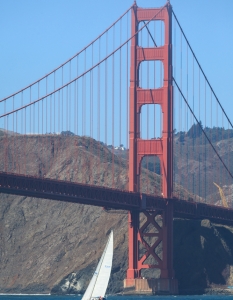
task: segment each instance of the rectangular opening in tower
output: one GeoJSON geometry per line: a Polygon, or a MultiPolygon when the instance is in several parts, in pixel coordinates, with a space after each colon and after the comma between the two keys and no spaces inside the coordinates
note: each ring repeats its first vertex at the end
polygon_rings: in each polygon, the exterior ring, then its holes
{"type": "Polygon", "coordinates": [[[139,70],[139,87],[143,88],[144,89],[157,89],[163,87],[164,77],[164,69],[162,61],[157,60],[153,60],[151,61],[144,61],[140,63],[139,70]]]}
{"type": "Polygon", "coordinates": [[[164,45],[164,22],[160,20],[147,22],[149,21],[146,20],[141,22],[140,22],[138,26],[139,33],[138,34],[138,45],[141,47],[147,48],[160,47],[164,45]]]}
{"type": "Polygon", "coordinates": [[[162,121],[162,113],[161,106],[157,104],[146,104],[141,107],[140,122],[140,138],[148,140],[153,139],[157,139],[162,137],[162,128],[163,130],[162,121]]]}

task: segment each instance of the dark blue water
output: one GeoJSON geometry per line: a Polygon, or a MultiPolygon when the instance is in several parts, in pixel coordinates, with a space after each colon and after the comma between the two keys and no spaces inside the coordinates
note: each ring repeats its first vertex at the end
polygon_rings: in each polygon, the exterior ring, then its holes
{"type": "MultiPolygon", "coordinates": [[[[233,296],[226,296],[222,295],[218,296],[208,295],[199,295],[197,296],[108,296],[107,300],[144,300],[142,299],[149,300],[229,300],[233,300],[233,296]]],[[[0,299],[5,300],[81,300],[81,296],[73,295],[60,296],[48,295],[0,295],[0,299]]]]}

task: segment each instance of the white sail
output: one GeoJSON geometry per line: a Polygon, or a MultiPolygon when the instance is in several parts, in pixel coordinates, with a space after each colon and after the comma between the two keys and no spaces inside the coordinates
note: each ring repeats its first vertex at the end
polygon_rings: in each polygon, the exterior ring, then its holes
{"type": "Polygon", "coordinates": [[[104,297],[105,295],[109,280],[112,266],[113,248],[113,232],[111,231],[108,241],[100,260],[95,271],[86,291],[83,296],[81,300],[89,300],[93,298],[99,298],[100,296],[104,297]]]}

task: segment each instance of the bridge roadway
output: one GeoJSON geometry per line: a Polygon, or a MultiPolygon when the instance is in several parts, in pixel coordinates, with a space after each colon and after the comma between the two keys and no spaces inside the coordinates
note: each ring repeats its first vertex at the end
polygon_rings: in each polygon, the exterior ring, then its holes
{"type": "Polygon", "coordinates": [[[54,200],[91,205],[124,210],[142,210],[152,211],[157,210],[162,211],[166,209],[168,202],[173,202],[174,218],[197,219],[208,219],[213,222],[216,223],[228,225],[233,225],[233,209],[196,202],[182,200],[175,198],[169,199],[143,194],[124,191],[108,188],[57,180],[51,179],[0,172],[0,193],[12,194],[54,200]]]}

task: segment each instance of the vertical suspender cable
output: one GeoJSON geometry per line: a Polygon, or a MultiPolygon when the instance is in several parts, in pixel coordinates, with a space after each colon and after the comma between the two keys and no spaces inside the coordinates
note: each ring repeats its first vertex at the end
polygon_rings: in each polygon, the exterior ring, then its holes
{"type": "MultiPolygon", "coordinates": [[[[22,109],[21,112],[20,116],[21,130],[21,134],[22,138],[19,139],[19,155],[20,153],[19,159],[19,163],[22,163],[21,173],[24,174],[26,173],[25,168],[25,163],[26,165],[25,158],[25,154],[26,150],[25,143],[25,137],[23,128],[24,122],[24,109],[22,109]],[[23,143],[22,147],[21,144],[21,143],[23,143]],[[23,148],[23,151],[20,149],[23,148]]],[[[23,105],[23,90],[21,93],[21,108],[23,105]]],[[[26,118],[26,113],[25,116],[26,118]]]]}
{"type": "Polygon", "coordinates": [[[18,165],[18,159],[17,144],[17,132],[18,116],[18,112],[16,112],[15,123],[14,139],[14,146],[15,156],[15,160],[14,173],[17,173],[17,170],[19,174],[18,165]]]}
{"type": "MultiPolygon", "coordinates": [[[[79,156],[79,142],[80,138],[79,133],[79,124],[80,120],[79,103],[79,97],[80,93],[79,88],[79,82],[82,79],[78,80],[77,78],[76,83],[76,91],[77,89],[76,96],[76,110],[77,108],[76,115],[76,124],[77,142],[77,167],[76,165],[77,171],[77,180],[79,179],[78,175],[81,170],[80,165],[81,167],[79,156]]],[[[77,57],[77,62],[76,69],[77,77],[79,73],[79,54],[77,57]]]]}
{"type": "MultiPolygon", "coordinates": [[[[28,133],[31,134],[32,134],[32,105],[30,105],[29,112],[29,126],[28,133]]],[[[30,87],[29,93],[30,97],[29,95],[30,99],[30,104],[32,101],[31,86],[30,87]]],[[[31,138],[29,135],[28,140],[29,140],[29,144],[30,146],[30,142],[31,138]]],[[[30,174],[30,168],[28,171],[28,174],[30,174]]],[[[28,154],[30,158],[30,153],[28,153],[28,154]]],[[[29,158],[28,158],[29,160],[31,159],[29,158]]]]}
{"type": "MultiPolygon", "coordinates": [[[[173,91],[173,146],[172,144],[173,148],[173,196],[175,191],[176,177],[176,154],[175,156],[176,150],[175,148],[176,146],[174,142],[174,138],[176,126],[176,97],[175,88],[173,91]]],[[[174,22],[173,32],[172,37],[174,36],[172,43],[175,46],[173,47],[172,48],[172,57],[174,57],[173,64],[173,69],[172,71],[175,77],[176,77],[176,22],[174,22]]],[[[173,20],[172,21],[173,23],[173,20]]]]}
{"type": "MultiPolygon", "coordinates": [[[[83,130],[84,134],[83,139],[86,135],[86,73],[83,77],[83,81],[84,85],[83,90],[83,108],[83,130]]],[[[86,55],[86,51],[85,49],[84,56],[84,68],[85,72],[87,68],[87,60],[86,55]]],[[[83,161],[83,165],[86,171],[87,164],[83,152],[82,157],[83,161]]],[[[85,171],[83,174],[82,172],[82,182],[85,183],[86,173],[85,171]]]]}
{"type": "Polygon", "coordinates": [[[77,123],[77,107],[76,103],[77,99],[77,80],[75,80],[74,85],[74,95],[73,104],[74,108],[73,111],[73,116],[74,132],[75,136],[74,137],[74,159],[73,161],[75,165],[73,167],[73,176],[74,182],[77,182],[77,158],[77,148],[78,139],[76,129],[77,131],[76,121],[77,123]]]}
{"type": "MultiPolygon", "coordinates": [[[[153,114],[154,123],[153,130],[153,137],[155,140],[156,136],[156,121],[157,123],[156,116],[156,105],[154,105],[153,114]]],[[[154,72],[153,76],[154,74],[153,83],[153,88],[156,89],[156,61],[155,59],[153,66],[154,64],[154,72]]],[[[153,172],[156,173],[156,156],[154,155],[152,159],[153,167],[153,172]]],[[[154,38],[156,41],[156,21],[154,21],[154,38]]],[[[153,192],[154,192],[155,196],[157,194],[156,187],[153,192]]]]}
{"type": "MultiPolygon", "coordinates": [[[[213,125],[212,118],[213,110],[212,103],[213,105],[212,100],[212,91],[210,91],[210,96],[211,106],[210,104],[211,108],[211,113],[210,118],[211,116],[210,125],[211,130],[210,133],[210,140],[212,140],[213,125]]],[[[215,182],[214,172],[210,172],[212,173],[212,178],[210,182],[211,182],[210,185],[210,192],[211,190],[211,183],[214,182],[215,182]]],[[[214,166],[211,166],[211,171],[213,167],[214,166]]]]}
{"type": "MultiPolygon", "coordinates": [[[[143,158],[142,158],[140,163],[139,170],[140,175],[139,178],[139,192],[142,192],[142,190],[141,190],[143,186],[142,181],[142,173],[143,171],[142,166],[143,158]]],[[[143,88],[144,83],[143,76],[143,72],[144,70],[143,65],[145,65],[141,63],[139,67],[140,67],[140,72],[139,83],[141,88],[143,88]]],[[[140,136],[138,137],[142,138],[142,133],[143,135],[142,128],[142,112],[141,114],[142,109],[141,107],[141,109],[139,119],[139,128],[140,136]]],[[[141,30],[140,33],[141,47],[143,44],[143,30],[141,30]]]]}
{"type": "MultiPolygon", "coordinates": [[[[82,76],[82,136],[80,138],[80,142],[82,142],[82,139],[84,135],[84,76],[82,76]]],[[[84,159],[83,154],[81,149],[80,154],[80,168],[81,168],[80,170],[84,168],[83,163],[84,165],[84,159]]],[[[81,174],[81,181],[83,184],[83,171],[81,174]]]]}
{"type": "MultiPolygon", "coordinates": [[[[64,129],[63,128],[63,113],[65,112],[63,102],[63,94],[64,90],[62,87],[61,93],[61,134],[64,129]]],[[[64,144],[63,146],[65,137],[64,135],[60,135],[60,139],[61,143],[59,149],[60,147],[60,161],[62,165],[62,156],[64,149],[64,144]]],[[[64,75],[63,66],[62,67],[62,86],[63,86],[64,79],[64,75]]],[[[63,174],[63,180],[64,178],[65,174],[64,176],[63,174]]]]}
{"type": "MultiPolygon", "coordinates": [[[[16,157],[15,152],[15,125],[14,127],[15,123],[15,117],[13,117],[17,114],[12,114],[13,122],[13,134],[12,149],[13,156],[12,159],[12,171],[14,174],[15,170],[14,172],[15,166],[15,155],[16,157]]],[[[13,96],[13,111],[14,109],[14,97],[16,96],[13,96]]]]}
{"type": "MultiPolygon", "coordinates": [[[[207,182],[206,178],[207,180],[206,171],[207,173],[206,168],[206,137],[205,140],[205,157],[204,155],[205,159],[204,157],[205,163],[205,178],[204,182],[205,192],[205,203],[207,199],[206,198],[206,190],[207,182]]],[[[206,79],[205,81],[205,129],[206,127],[206,79]]]]}
{"type": "MultiPolygon", "coordinates": [[[[53,155],[51,163],[51,168],[54,160],[54,154],[55,156],[54,152],[55,154],[54,147],[55,139],[57,138],[57,134],[58,130],[56,126],[56,124],[58,121],[57,113],[56,104],[58,107],[56,100],[57,102],[56,97],[56,93],[54,93],[54,132],[53,136],[51,136],[53,143],[52,141],[53,152],[52,150],[53,155]]],[[[54,91],[55,89],[55,81],[54,83],[54,91]]],[[[52,94],[51,97],[52,99],[52,94]]],[[[51,148],[51,145],[50,146],[51,148]]]]}
{"type": "MultiPolygon", "coordinates": [[[[72,131],[71,128],[71,90],[72,84],[70,84],[69,87],[69,107],[68,105],[69,109],[69,122],[68,126],[69,126],[68,130],[71,131],[72,131]]],[[[70,70],[69,75],[69,80],[71,83],[71,75],[72,69],[71,69],[72,67],[71,62],[70,60],[69,67],[70,65],[69,72],[70,70]]]]}
{"type": "MultiPolygon", "coordinates": [[[[50,118],[49,122],[50,120],[49,125],[51,135],[54,135],[54,133],[52,129],[52,95],[50,95],[49,100],[49,106],[50,118]]],[[[60,106],[60,98],[59,100],[59,108],[60,106]]],[[[60,91],[59,92],[60,94],[60,91]]]]}
{"type": "MultiPolygon", "coordinates": [[[[122,63],[122,49],[120,48],[120,54],[119,71],[120,78],[119,83],[119,106],[120,104],[119,111],[119,145],[120,147],[122,143],[121,139],[122,121],[121,115],[122,111],[122,98],[121,100],[122,93],[121,95],[122,89],[121,83],[122,85],[122,71],[121,67],[122,63]]],[[[119,171],[121,171],[123,166],[122,163],[122,152],[120,149],[119,162],[119,171]]],[[[120,46],[122,42],[122,18],[120,21],[120,46]]],[[[120,176],[119,174],[118,177],[120,176]]],[[[117,182],[119,181],[118,179],[117,182]]]]}
{"type": "MultiPolygon", "coordinates": [[[[7,152],[11,151],[11,145],[10,141],[11,142],[9,138],[9,131],[8,133],[9,126],[8,124],[9,116],[6,116],[6,147],[5,151],[6,155],[5,160],[6,164],[6,168],[3,170],[6,172],[8,172],[8,169],[10,168],[9,153],[7,152]]],[[[4,110],[6,113],[6,101],[4,101],[4,110]]]]}
{"type": "MultiPolygon", "coordinates": [[[[108,131],[108,122],[107,124],[108,116],[108,61],[106,58],[105,63],[105,143],[106,147],[107,145],[108,137],[107,139],[108,131]]],[[[106,33],[106,57],[108,53],[108,30],[106,33]]],[[[106,175],[107,173],[108,163],[107,163],[109,158],[108,157],[108,153],[106,150],[106,175]]]]}
{"type": "Polygon", "coordinates": [[[88,183],[92,184],[93,172],[93,159],[92,155],[93,149],[93,141],[92,143],[93,137],[92,129],[93,115],[92,98],[92,84],[93,69],[90,73],[90,87],[89,85],[90,91],[90,96],[89,94],[90,100],[90,132],[90,142],[89,146],[90,156],[90,171],[89,169],[90,177],[90,182],[88,183]]]}
{"type": "MultiPolygon", "coordinates": [[[[51,155],[51,151],[49,143],[48,126],[47,128],[48,118],[48,97],[46,97],[45,100],[46,104],[45,102],[45,131],[44,138],[45,142],[45,163],[46,173],[49,172],[51,165],[52,158],[51,155]],[[46,153],[48,150],[49,152],[50,153],[46,153]],[[49,157],[50,157],[50,159],[46,158],[49,157]],[[50,148],[50,152],[49,150],[50,148]]],[[[48,83],[47,81],[48,77],[46,77],[46,96],[48,93],[48,83]]]]}
{"type": "MultiPolygon", "coordinates": [[[[50,164],[50,173],[52,169],[52,166],[55,162],[55,141],[56,137],[54,133],[54,135],[52,135],[51,125],[50,128],[50,145],[51,149],[52,157],[50,164]]],[[[57,108],[58,106],[57,113],[57,120],[58,124],[57,131],[59,133],[59,125],[60,120],[59,109],[59,90],[58,95],[58,103],[57,108]]],[[[54,90],[56,90],[56,71],[54,71],[54,90]]],[[[49,100],[50,104],[50,108],[51,106],[51,100],[52,102],[51,96],[49,100]]],[[[50,120],[51,118],[51,109],[50,111],[50,120]]],[[[54,96],[55,98],[55,93],[54,96]]],[[[51,123],[51,120],[50,121],[51,123]]]]}
{"type": "MultiPolygon", "coordinates": [[[[98,165],[98,174],[100,174],[101,170],[101,158],[100,141],[100,83],[100,65],[98,65],[98,79],[97,102],[97,136],[98,146],[98,150],[97,154],[99,162],[98,165]]],[[[101,38],[99,38],[99,62],[100,60],[101,44],[101,38]]],[[[101,184],[100,182],[99,184],[101,184]]]]}
{"type": "MultiPolygon", "coordinates": [[[[186,145],[186,149],[187,163],[186,180],[186,190],[187,188],[188,192],[190,192],[189,181],[189,156],[188,141],[188,137],[187,135],[186,145]]],[[[187,101],[189,101],[189,95],[188,86],[189,82],[188,73],[189,72],[188,67],[188,44],[187,46],[187,59],[186,57],[187,61],[187,79],[186,77],[187,83],[187,101]]],[[[185,109],[186,113],[185,114],[187,119],[186,122],[186,132],[188,132],[188,108],[186,104],[185,109]]]]}
{"type": "MultiPolygon", "coordinates": [[[[192,115],[192,129],[193,127],[192,136],[193,134],[192,141],[192,160],[195,161],[194,150],[194,140],[196,143],[197,138],[196,129],[194,126],[194,118],[192,115]]],[[[194,69],[195,65],[194,64],[194,56],[193,58],[193,110],[194,112],[194,107],[195,91],[194,87],[195,85],[194,83],[195,79],[195,73],[194,69]]],[[[196,200],[196,196],[197,192],[195,188],[195,184],[196,180],[194,170],[193,171],[193,175],[192,173],[193,178],[192,182],[193,188],[192,192],[195,197],[195,202],[196,200]]]]}
{"type": "MultiPolygon", "coordinates": [[[[129,100],[128,95],[129,77],[129,57],[128,59],[129,51],[128,43],[127,41],[126,47],[126,89],[125,93],[126,99],[126,148],[125,146],[127,153],[127,159],[129,159],[128,154],[129,144],[128,139],[129,141],[129,133],[128,135],[129,129],[129,115],[128,117],[129,111],[129,100]]],[[[129,22],[128,17],[128,12],[127,14],[127,28],[126,26],[127,34],[127,40],[128,40],[129,33],[129,29],[128,22],[129,22]]],[[[129,164],[127,164],[127,173],[128,175],[129,165],[129,164]]]]}
{"type": "Polygon", "coordinates": [[[44,166],[43,162],[44,156],[43,158],[44,152],[44,143],[43,139],[44,141],[43,136],[43,125],[44,119],[43,121],[44,115],[44,99],[42,99],[41,103],[42,109],[41,116],[42,114],[41,123],[41,176],[43,176],[44,167],[42,166],[44,166]]]}
{"type": "Polygon", "coordinates": [[[25,148],[26,150],[24,154],[25,160],[24,166],[25,170],[24,173],[26,176],[27,172],[27,168],[26,161],[27,163],[26,153],[28,153],[28,141],[26,133],[27,114],[26,111],[27,110],[25,107],[24,112],[25,116],[24,121],[24,132],[25,148]]]}
{"type": "MultiPolygon", "coordinates": [[[[218,143],[220,139],[219,138],[219,132],[218,117],[218,105],[216,102],[216,111],[217,125],[217,141],[218,143]]],[[[218,176],[218,184],[220,184],[221,177],[220,176],[220,163],[219,161],[218,176]]]]}
{"type": "MultiPolygon", "coordinates": [[[[126,125],[127,130],[126,135],[126,148],[128,152],[129,146],[129,134],[128,136],[129,128],[129,98],[128,96],[129,92],[128,88],[129,82],[129,45],[127,41],[127,47],[126,63],[127,72],[126,70],[126,83],[127,81],[126,88],[126,115],[127,121],[126,125]]],[[[128,17],[128,12],[127,15],[127,40],[128,40],[129,33],[129,29],[128,22],[129,24],[128,17]]]]}
{"type": "MultiPolygon", "coordinates": [[[[64,163],[65,165],[68,158],[69,155],[68,150],[69,141],[68,128],[68,123],[69,115],[68,117],[69,107],[69,96],[68,94],[69,88],[68,84],[66,87],[66,94],[65,101],[66,117],[65,127],[66,129],[66,134],[64,136],[64,141],[65,141],[64,145],[64,149],[65,159],[64,163]]],[[[69,176],[69,168],[67,164],[67,167],[64,169],[65,173],[65,180],[67,180],[68,182],[69,176]]],[[[54,109],[55,107],[55,102],[54,104],[54,109]]],[[[55,117],[54,120],[55,122],[55,117]]]]}
{"type": "MultiPolygon", "coordinates": [[[[163,72],[162,64],[160,62],[160,88],[163,84],[163,82],[164,78],[162,78],[163,72]]],[[[160,129],[161,133],[160,131],[160,135],[162,138],[163,130],[163,117],[162,110],[160,110],[161,127],[160,129]]],[[[161,31],[160,36],[161,34],[161,45],[163,44],[163,40],[162,27],[162,23],[164,22],[160,22],[161,31]]],[[[161,186],[161,190],[162,192],[162,188],[161,186]]]]}
{"type": "MultiPolygon", "coordinates": [[[[198,71],[199,76],[198,81],[199,82],[198,86],[199,100],[198,104],[199,112],[199,123],[200,121],[200,69],[198,70],[199,72],[198,71]]],[[[201,177],[200,170],[200,152],[199,155],[199,177],[198,175],[199,181],[199,194],[200,198],[202,196],[201,193],[201,180],[200,175],[201,177]]],[[[201,139],[201,134],[200,136],[200,141],[201,139]]]]}
{"type": "MultiPolygon", "coordinates": [[[[222,121],[221,136],[221,140],[223,144],[224,142],[224,125],[223,114],[223,110],[222,113],[222,121]]],[[[221,166],[221,172],[222,184],[224,184],[224,175],[222,165],[221,166]]]]}
{"type": "MultiPolygon", "coordinates": [[[[91,73],[91,126],[91,150],[94,154],[95,151],[94,146],[94,141],[93,124],[94,116],[93,103],[94,85],[94,81],[93,77],[94,75],[94,70],[92,70],[91,73]]],[[[91,163],[91,184],[93,184],[94,171],[95,159],[93,155],[92,154],[91,163]]],[[[92,43],[92,68],[94,64],[93,58],[94,60],[94,48],[93,50],[94,45],[92,43]]]]}
{"type": "MultiPolygon", "coordinates": [[[[115,147],[114,142],[114,82],[114,53],[112,56],[112,144],[113,148],[112,155],[112,187],[115,188],[114,171],[114,165],[115,161],[114,158],[115,154],[114,147],[115,147]]],[[[113,27],[113,50],[115,47],[115,42],[114,44],[115,36],[115,24],[113,27]]]]}
{"type": "MultiPolygon", "coordinates": [[[[154,128],[153,138],[156,139],[156,130],[158,130],[159,126],[157,126],[157,120],[156,116],[157,106],[160,114],[161,106],[155,105],[154,106],[153,115],[154,123],[153,130],[154,128]]],[[[154,168],[154,173],[156,173],[156,165],[158,160],[158,156],[154,155],[152,161],[154,168]]],[[[156,61],[154,61],[154,89],[156,89],[156,82],[157,78],[156,73],[156,61]]],[[[156,21],[154,21],[154,40],[156,40],[156,21]]],[[[157,190],[156,186],[155,188],[154,190],[154,194],[158,194],[161,195],[161,191],[157,190]]],[[[161,175],[161,167],[159,162],[160,173],[161,175]]],[[[157,137],[161,138],[161,136],[159,136],[157,137]]]]}
{"type": "MultiPolygon", "coordinates": [[[[79,134],[78,129],[78,123],[79,119],[78,110],[78,101],[79,97],[77,96],[79,96],[78,85],[78,80],[74,81],[76,82],[76,92],[75,105],[76,103],[75,112],[75,117],[76,115],[75,124],[75,128],[77,136],[79,134]]],[[[76,69],[76,73],[78,78],[78,66],[79,68],[78,60],[79,56],[77,56],[76,69]]],[[[78,139],[77,137],[77,141],[78,143],[78,139]]]]}
{"type": "MultiPolygon", "coordinates": [[[[40,157],[40,150],[39,152],[40,146],[40,142],[41,142],[40,138],[39,134],[40,135],[39,125],[40,115],[40,102],[38,102],[38,118],[37,123],[38,127],[37,132],[37,153],[39,160],[38,160],[39,162],[41,158],[40,157]]],[[[38,83],[38,100],[40,97],[40,80],[38,83]]],[[[40,162],[38,167],[39,169],[39,176],[41,176],[41,167],[40,162]]]]}
{"type": "MultiPolygon", "coordinates": [[[[70,158],[73,163],[74,162],[74,155],[73,151],[74,147],[74,142],[75,138],[72,136],[70,136],[69,139],[70,141],[68,145],[69,145],[69,148],[71,148],[69,152],[69,160],[70,158]]],[[[72,83],[71,83],[69,85],[69,114],[68,112],[69,117],[69,121],[68,126],[69,126],[68,130],[71,132],[72,132],[71,123],[71,104],[72,106],[71,99],[71,93],[72,83]]],[[[70,176],[69,175],[69,180],[72,181],[73,175],[73,170],[74,164],[72,163],[69,170],[70,176]]],[[[69,67],[69,81],[71,82],[71,79],[72,66],[71,64],[72,60],[70,60],[69,67]]]]}
{"type": "Polygon", "coordinates": [[[16,125],[15,138],[16,142],[15,146],[16,154],[16,171],[15,169],[16,173],[20,174],[18,173],[20,173],[19,164],[19,152],[18,137],[18,112],[16,112],[16,125]]]}
{"type": "Polygon", "coordinates": [[[36,139],[35,132],[35,125],[36,119],[35,108],[36,104],[34,102],[33,107],[33,121],[32,122],[33,126],[32,124],[33,128],[33,134],[35,137],[36,139]]]}
{"type": "MultiPolygon", "coordinates": [[[[59,162],[59,156],[61,152],[61,147],[60,149],[61,142],[60,144],[61,136],[61,129],[60,112],[61,95],[61,91],[59,89],[58,94],[58,130],[59,134],[56,145],[56,152],[57,156],[56,160],[58,164],[59,162]]],[[[56,179],[58,179],[58,172],[57,168],[55,168],[56,170],[56,179]]],[[[54,145],[55,143],[55,135],[54,137],[54,145]]],[[[52,122],[51,124],[51,131],[52,129],[52,122]]],[[[52,104],[52,99],[50,99],[50,100],[52,104]]],[[[51,110],[51,106],[50,104],[50,108],[51,110]]],[[[54,161],[55,163],[55,160],[54,161]]]]}
{"type": "MultiPolygon", "coordinates": [[[[148,154],[146,157],[146,175],[145,173],[146,177],[146,192],[148,195],[149,187],[149,177],[148,170],[149,172],[148,167],[148,154]]],[[[147,130],[146,137],[147,135],[146,139],[149,140],[149,122],[150,124],[149,119],[149,105],[145,106],[147,107],[147,121],[146,119],[147,126],[147,130]]],[[[149,89],[149,80],[150,72],[149,65],[149,61],[147,61],[147,89],[149,89]]],[[[149,35],[147,32],[147,43],[149,49],[149,35]]],[[[148,25],[149,27],[149,24],[148,25]]]]}
{"type": "MultiPolygon", "coordinates": [[[[179,121],[180,125],[180,159],[182,159],[182,150],[183,136],[182,119],[183,119],[182,110],[182,100],[180,95],[180,113],[179,111],[180,118],[179,116],[180,122],[179,121]]],[[[180,47],[180,79],[181,91],[182,89],[182,36],[181,34],[180,47]]],[[[181,167],[179,172],[180,174],[180,186],[182,186],[182,170],[181,167]]],[[[179,192],[179,196],[181,196],[181,189],[179,192]]]]}
{"type": "MultiPolygon", "coordinates": [[[[5,130],[4,137],[3,135],[4,140],[3,142],[4,146],[2,147],[4,147],[3,152],[4,150],[4,156],[3,161],[4,159],[4,165],[2,170],[3,172],[7,172],[8,153],[7,152],[8,148],[7,143],[8,139],[7,135],[8,137],[7,121],[7,116],[5,116],[3,120],[4,120],[4,124],[3,127],[5,130]]],[[[6,111],[6,101],[7,100],[3,101],[4,113],[5,115],[6,111]]]]}
{"type": "MultiPolygon", "coordinates": [[[[74,125],[75,115],[74,117],[75,111],[75,95],[76,83],[74,80],[74,82],[69,85],[71,85],[70,90],[70,100],[71,104],[70,115],[70,123],[71,121],[70,127],[71,133],[72,131],[75,135],[74,125]]],[[[75,157],[76,159],[75,146],[76,141],[76,137],[74,134],[72,137],[71,135],[72,143],[72,149],[71,158],[72,162],[71,171],[71,181],[76,182],[75,174],[76,162],[75,157]]]]}
{"type": "MultiPolygon", "coordinates": [[[[67,133],[70,131],[70,116],[69,111],[70,113],[70,85],[71,84],[67,85],[67,92],[66,103],[67,117],[68,115],[67,121],[67,125],[66,127],[67,133]]],[[[68,161],[71,157],[71,147],[72,149],[71,136],[68,134],[67,134],[66,139],[66,160],[68,161]]],[[[68,166],[67,167],[67,174],[66,178],[67,182],[69,180],[70,182],[71,171],[72,165],[68,166]]],[[[69,63],[69,67],[67,76],[70,80],[69,81],[71,81],[70,75],[71,71],[71,60],[69,63]]],[[[68,81],[68,79],[66,80],[68,81]]]]}
{"type": "MultiPolygon", "coordinates": [[[[83,118],[84,124],[83,123],[84,127],[84,135],[86,135],[86,73],[84,76],[84,104],[83,102],[84,110],[84,114],[83,118]]],[[[85,56],[84,60],[85,66],[84,65],[85,72],[87,68],[86,65],[87,61],[86,56],[86,49],[85,51],[85,56]]]]}
{"type": "MultiPolygon", "coordinates": [[[[227,149],[228,147],[227,156],[228,166],[230,166],[230,158],[229,160],[230,152],[230,136],[229,132],[230,134],[229,126],[229,122],[226,124],[228,124],[227,135],[228,144],[227,147],[228,145],[227,149]]],[[[230,186],[230,181],[228,180],[227,181],[227,182],[230,186]]]]}
{"type": "Polygon", "coordinates": [[[26,161],[27,163],[26,154],[28,150],[28,146],[26,132],[26,128],[27,116],[27,112],[26,114],[27,109],[25,107],[24,110],[24,116],[25,114],[24,121],[24,138],[25,144],[24,142],[25,151],[23,155],[24,155],[24,173],[26,176],[27,172],[27,168],[26,161]]]}
{"type": "MultiPolygon", "coordinates": [[[[7,144],[8,140],[8,128],[7,123],[6,121],[8,120],[8,116],[7,115],[4,119],[4,126],[5,130],[4,139],[4,167],[3,171],[6,172],[7,172],[8,157],[7,152],[8,148],[7,144]]],[[[6,112],[6,99],[4,102],[4,115],[6,112]]]]}

